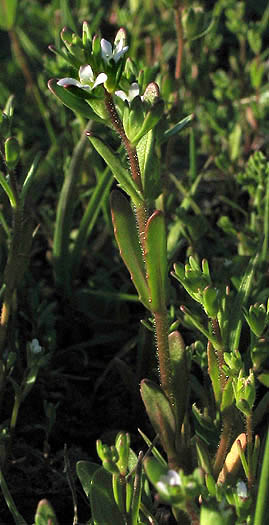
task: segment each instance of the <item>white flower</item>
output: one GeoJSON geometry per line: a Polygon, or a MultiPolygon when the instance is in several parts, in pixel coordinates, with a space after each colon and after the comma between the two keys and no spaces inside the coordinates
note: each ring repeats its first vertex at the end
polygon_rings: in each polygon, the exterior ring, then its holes
{"type": "Polygon", "coordinates": [[[104,73],[100,73],[95,80],[94,78],[94,74],[92,69],[90,65],[80,66],[79,73],[79,77],[80,81],[73,78],[68,77],[61,79],[57,82],[57,85],[65,87],[72,85],[83,89],[87,91],[91,91],[92,90],[99,85],[104,83],[107,79],[107,75],[104,73]]]}
{"type": "Polygon", "coordinates": [[[181,483],[181,478],[179,474],[175,471],[173,470],[169,470],[167,474],[168,475],[162,475],[160,479],[161,480],[157,482],[157,487],[159,491],[167,495],[168,496],[169,495],[169,491],[167,486],[180,486],[182,482],[181,483]]]}
{"type": "Polygon", "coordinates": [[[30,345],[30,349],[33,354],[39,354],[42,350],[42,348],[39,343],[38,339],[34,338],[31,342],[30,345]]]}
{"type": "Polygon", "coordinates": [[[245,499],[248,497],[247,488],[246,484],[242,481],[238,481],[237,485],[236,486],[237,490],[237,494],[240,498],[245,499]]]}
{"type": "Polygon", "coordinates": [[[126,94],[123,90],[115,91],[115,95],[116,95],[122,99],[124,101],[128,101],[129,105],[135,97],[139,96],[139,86],[137,82],[133,82],[135,83],[132,83],[128,91],[128,94],[126,94]]]}
{"type": "Polygon", "coordinates": [[[128,46],[124,46],[125,40],[124,38],[121,38],[117,43],[113,50],[112,51],[112,46],[110,42],[104,39],[101,39],[101,52],[103,60],[107,63],[109,63],[112,58],[116,64],[124,53],[125,54],[128,49],[128,46]]]}

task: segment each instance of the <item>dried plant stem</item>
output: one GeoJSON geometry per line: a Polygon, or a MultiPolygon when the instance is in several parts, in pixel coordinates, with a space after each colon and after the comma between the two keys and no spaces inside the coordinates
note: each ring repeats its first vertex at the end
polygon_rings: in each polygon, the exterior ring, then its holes
{"type": "Polygon", "coordinates": [[[179,80],[181,76],[182,67],[183,45],[184,41],[183,40],[183,36],[182,15],[182,8],[183,7],[179,6],[175,8],[175,19],[177,38],[177,55],[176,59],[175,76],[175,80],[179,80]]]}
{"type": "Polygon", "coordinates": [[[24,55],[21,49],[18,37],[15,29],[9,30],[9,36],[13,52],[18,64],[21,69],[26,82],[35,101],[38,107],[41,116],[45,125],[52,144],[56,144],[57,140],[53,127],[49,119],[48,112],[43,101],[36,83],[33,79],[32,75],[24,55]]]}

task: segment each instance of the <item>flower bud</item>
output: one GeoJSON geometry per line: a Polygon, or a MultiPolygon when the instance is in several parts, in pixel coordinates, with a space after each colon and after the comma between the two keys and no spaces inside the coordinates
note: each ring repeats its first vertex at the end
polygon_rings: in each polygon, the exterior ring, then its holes
{"type": "Polygon", "coordinates": [[[203,290],[202,294],[202,298],[203,304],[206,314],[210,317],[214,319],[216,318],[219,310],[219,302],[218,291],[214,288],[210,286],[208,286],[203,290]]]}
{"type": "Polygon", "coordinates": [[[264,304],[260,304],[256,303],[255,304],[250,306],[248,312],[246,311],[244,312],[245,318],[252,332],[258,337],[260,337],[264,331],[266,327],[267,323],[267,315],[266,308],[264,304]]]}
{"type": "Polygon", "coordinates": [[[9,137],[5,142],[4,146],[5,152],[5,160],[8,170],[14,170],[16,166],[19,161],[20,153],[20,149],[19,144],[16,138],[14,137],[9,137]]]}

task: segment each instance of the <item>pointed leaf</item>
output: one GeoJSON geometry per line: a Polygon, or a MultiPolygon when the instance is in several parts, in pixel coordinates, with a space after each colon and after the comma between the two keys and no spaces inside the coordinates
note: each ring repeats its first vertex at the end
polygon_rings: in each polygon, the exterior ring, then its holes
{"type": "Polygon", "coordinates": [[[153,312],[159,312],[164,310],[166,306],[167,282],[168,277],[166,240],[166,232],[164,214],[157,209],[148,220],[145,233],[145,255],[148,285],[150,292],[151,308],[153,312]]]}
{"type": "Polygon", "coordinates": [[[97,116],[95,112],[91,108],[87,102],[81,97],[77,96],[68,89],[64,87],[58,85],[56,79],[52,79],[48,82],[48,86],[51,92],[66,106],[76,113],[87,119],[94,120],[100,122],[104,120],[97,116]]]}
{"type": "Polygon", "coordinates": [[[90,141],[96,150],[102,157],[110,168],[114,176],[120,185],[124,190],[131,198],[136,206],[143,204],[143,199],[141,193],[138,188],[136,184],[133,180],[128,170],[123,167],[119,159],[115,154],[102,140],[95,136],[89,133],[87,135],[90,141]]]}
{"type": "Polygon", "coordinates": [[[14,26],[15,22],[17,7],[17,0],[0,0],[0,28],[3,30],[9,31],[14,26]]]}
{"type": "Polygon", "coordinates": [[[231,309],[231,313],[229,321],[229,328],[227,331],[230,335],[230,350],[233,351],[238,349],[242,326],[242,309],[246,304],[251,291],[252,284],[255,272],[256,267],[259,261],[260,253],[259,249],[258,252],[254,259],[252,258],[249,263],[245,272],[242,278],[239,289],[234,302],[231,309]]]}
{"type": "Polygon", "coordinates": [[[177,435],[180,434],[185,414],[189,387],[189,373],[187,363],[185,345],[183,339],[178,331],[174,331],[169,336],[169,350],[172,376],[171,380],[172,384],[172,390],[175,402],[175,413],[177,429],[177,435]]]}
{"type": "Polygon", "coordinates": [[[124,525],[125,522],[114,499],[112,484],[112,476],[104,468],[100,468],[95,473],[92,479],[90,491],[90,500],[92,516],[94,525],[112,525],[110,524],[124,525]]]}
{"type": "Polygon", "coordinates": [[[112,217],[115,235],[119,248],[121,256],[130,272],[131,278],[137,290],[141,302],[150,310],[149,295],[145,274],[145,268],[141,248],[139,242],[136,223],[133,211],[128,201],[121,192],[114,190],[111,195],[111,203],[112,217]]]}
{"type": "Polygon", "coordinates": [[[92,478],[97,469],[103,468],[100,465],[89,461],[85,461],[81,460],[76,463],[76,472],[85,493],[88,498],[89,498],[91,484],[92,478]]]}
{"type": "Polygon", "coordinates": [[[174,444],[175,442],[175,432],[176,428],[174,416],[170,403],[160,386],[149,380],[145,379],[141,383],[141,394],[148,416],[155,431],[159,435],[163,448],[169,457],[175,457],[175,452],[174,444]]]}
{"type": "Polygon", "coordinates": [[[35,516],[35,525],[58,525],[58,521],[56,515],[52,506],[48,500],[44,499],[39,502],[35,516]]]}
{"type": "Polygon", "coordinates": [[[158,143],[161,144],[164,142],[166,142],[169,138],[178,133],[192,122],[194,118],[194,114],[191,114],[181,120],[174,126],[168,130],[165,131],[163,135],[160,139],[158,143]]]}
{"type": "Polygon", "coordinates": [[[268,467],[269,461],[269,433],[267,429],[267,434],[266,441],[263,458],[261,472],[259,482],[258,492],[256,502],[256,507],[254,521],[254,525],[263,525],[266,523],[268,514],[268,507],[269,501],[268,503],[269,485],[269,471],[268,467]]]}
{"type": "Polygon", "coordinates": [[[156,155],[154,149],[154,137],[152,129],[140,140],[137,146],[137,152],[139,163],[142,179],[145,199],[150,201],[155,199],[159,196],[161,192],[161,188],[159,167],[159,163],[156,155]]]}

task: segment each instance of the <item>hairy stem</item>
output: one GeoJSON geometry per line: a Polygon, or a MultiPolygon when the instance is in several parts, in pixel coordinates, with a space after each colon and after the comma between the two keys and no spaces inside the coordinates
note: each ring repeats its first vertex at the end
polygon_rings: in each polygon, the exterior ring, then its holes
{"type": "Polygon", "coordinates": [[[251,489],[253,485],[254,481],[253,462],[253,417],[252,412],[250,415],[246,417],[246,423],[247,445],[248,467],[249,470],[248,473],[248,488],[251,489]]]}
{"type": "Polygon", "coordinates": [[[171,372],[171,366],[169,350],[168,335],[168,327],[167,312],[165,309],[163,312],[154,312],[155,322],[155,326],[157,342],[158,356],[159,365],[160,381],[161,386],[167,396],[170,400],[173,407],[175,403],[174,396],[172,391],[171,372]]]}
{"type": "Polygon", "coordinates": [[[217,477],[221,470],[223,466],[224,462],[226,458],[227,452],[230,442],[232,427],[230,415],[229,411],[225,411],[227,412],[223,414],[223,427],[222,431],[219,445],[217,453],[215,459],[214,467],[213,468],[215,477],[217,477]]]}
{"type": "MultiPolygon", "coordinates": [[[[105,104],[112,124],[115,130],[119,135],[121,139],[128,157],[130,167],[131,175],[134,181],[137,185],[140,191],[143,193],[142,181],[138,158],[136,149],[130,142],[124,130],[122,123],[115,107],[113,99],[111,94],[105,90],[105,104]]],[[[145,228],[148,217],[148,211],[145,204],[136,207],[135,211],[137,222],[141,247],[144,256],[145,248],[145,228]]]]}

